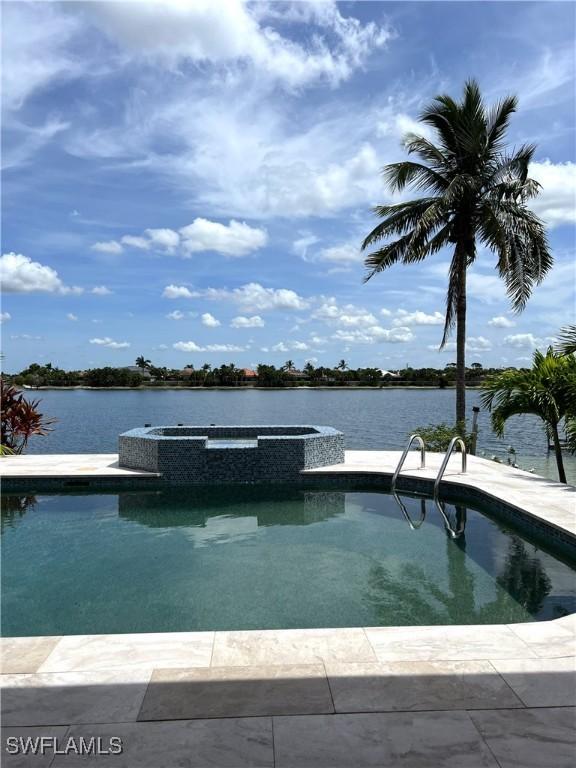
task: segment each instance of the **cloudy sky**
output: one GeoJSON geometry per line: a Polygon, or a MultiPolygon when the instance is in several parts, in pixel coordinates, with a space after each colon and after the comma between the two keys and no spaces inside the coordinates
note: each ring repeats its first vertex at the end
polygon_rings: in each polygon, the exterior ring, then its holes
{"type": "Polygon", "coordinates": [[[441,253],[422,265],[394,268],[364,285],[359,243],[375,223],[370,206],[391,200],[379,173],[384,164],[402,159],[401,136],[408,130],[422,130],[415,120],[422,106],[439,91],[459,95],[465,78],[477,77],[489,102],[511,92],[521,101],[509,135],[512,143],[537,142],[538,148],[531,173],[544,187],[534,207],[547,223],[556,265],[521,316],[512,316],[490,252],[481,252],[469,278],[469,358],[488,364],[523,364],[537,345],[546,345],[561,326],[574,321],[574,243],[576,168],[574,153],[574,9],[572,3],[474,2],[245,3],[240,0],[159,0],[155,2],[3,2],[3,345],[7,370],[15,371],[34,361],[79,368],[130,364],[141,353],[159,365],[282,362],[334,364],[343,357],[353,366],[443,365],[453,360],[453,346],[438,353],[449,253],[441,253]]]}

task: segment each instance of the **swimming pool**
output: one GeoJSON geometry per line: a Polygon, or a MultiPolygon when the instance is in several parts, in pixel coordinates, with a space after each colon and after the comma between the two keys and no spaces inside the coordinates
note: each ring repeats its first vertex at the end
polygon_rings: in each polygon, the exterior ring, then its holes
{"type": "Polygon", "coordinates": [[[92,634],[244,629],[506,623],[552,619],[576,611],[576,576],[573,562],[553,550],[549,543],[520,531],[485,508],[466,501],[445,504],[444,515],[430,499],[403,495],[400,500],[371,488],[296,487],[292,485],[245,485],[175,488],[164,490],[3,496],[2,512],[2,635],[6,636],[92,634]]]}

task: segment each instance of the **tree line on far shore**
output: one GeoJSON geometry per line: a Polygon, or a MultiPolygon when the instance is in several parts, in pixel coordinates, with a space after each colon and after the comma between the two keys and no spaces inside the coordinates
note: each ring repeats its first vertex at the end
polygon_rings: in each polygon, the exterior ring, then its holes
{"type": "MultiPolygon", "coordinates": [[[[375,367],[350,368],[344,359],[334,367],[314,366],[310,361],[299,371],[291,359],[280,367],[270,364],[259,364],[254,371],[238,367],[233,363],[214,366],[206,363],[197,368],[190,364],[182,369],[178,369],[156,366],[140,355],[133,366],[93,368],[85,371],[77,370],[66,371],[49,363],[43,365],[33,363],[18,373],[4,377],[16,385],[32,387],[141,387],[243,387],[348,386],[429,386],[443,388],[454,386],[456,376],[455,365],[451,362],[443,368],[424,367],[420,368],[407,367],[391,373],[375,367]]],[[[502,370],[501,368],[484,368],[481,363],[475,362],[465,371],[468,386],[480,385],[486,377],[502,370]]]]}

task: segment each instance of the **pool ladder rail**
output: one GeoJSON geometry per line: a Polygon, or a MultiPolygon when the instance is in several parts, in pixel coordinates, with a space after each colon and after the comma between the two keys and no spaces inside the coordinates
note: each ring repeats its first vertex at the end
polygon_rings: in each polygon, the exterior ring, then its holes
{"type": "MultiPolygon", "coordinates": [[[[461,474],[467,473],[467,451],[465,443],[462,437],[456,436],[451,440],[434,483],[433,497],[435,504],[443,519],[446,528],[451,538],[458,538],[464,531],[454,528],[446,513],[444,503],[438,498],[440,482],[448,465],[451,456],[457,445],[461,448],[462,460],[461,474]]],[[[424,439],[416,433],[411,435],[394,472],[391,483],[391,491],[411,529],[416,530],[423,524],[426,515],[424,499],[422,502],[421,519],[417,522],[412,521],[405,506],[400,499],[395,488],[398,477],[412,445],[415,441],[419,443],[421,456],[420,469],[425,468],[425,461],[426,451],[424,439]]]]}
{"type": "Polygon", "coordinates": [[[426,450],[423,438],[419,434],[415,433],[411,435],[399,461],[392,478],[391,485],[391,491],[394,493],[397,480],[401,470],[409,452],[413,442],[417,441],[420,446],[420,469],[425,469],[425,464],[426,450]]]}
{"type": "Polygon", "coordinates": [[[467,470],[467,451],[465,443],[462,437],[456,435],[450,442],[449,446],[446,452],[437,476],[435,480],[433,494],[435,499],[437,499],[439,490],[440,482],[445,471],[452,453],[457,445],[459,445],[461,450],[462,462],[461,474],[465,474],[467,470]]]}

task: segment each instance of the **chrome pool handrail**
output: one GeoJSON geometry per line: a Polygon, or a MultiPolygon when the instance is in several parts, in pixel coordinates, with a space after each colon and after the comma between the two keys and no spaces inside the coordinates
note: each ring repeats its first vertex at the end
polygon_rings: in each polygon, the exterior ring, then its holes
{"type": "Polygon", "coordinates": [[[421,507],[420,520],[414,523],[409,514],[405,505],[399,496],[397,492],[393,490],[392,494],[409,526],[411,530],[416,530],[420,528],[425,521],[426,511],[425,499],[421,497],[421,507]]]}
{"type": "Polygon", "coordinates": [[[395,485],[400,472],[413,442],[418,440],[420,447],[421,460],[420,463],[420,469],[425,468],[425,458],[426,450],[423,438],[419,434],[415,433],[410,436],[410,437],[406,447],[403,452],[392,478],[391,487],[392,492],[394,491],[395,485]]]}
{"type": "Polygon", "coordinates": [[[434,496],[434,500],[435,504],[443,519],[445,527],[448,533],[452,539],[456,539],[460,537],[464,531],[461,529],[455,529],[451,523],[445,511],[444,503],[437,498],[437,496],[434,496]]]}
{"type": "Polygon", "coordinates": [[[461,449],[462,463],[461,473],[464,474],[467,470],[467,452],[465,443],[462,437],[456,435],[450,442],[449,446],[446,452],[439,471],[434,484],[434,497],[437,497],[441,479],[446,469],[452,453],[456,445],[459,444],[461,449]]]}

